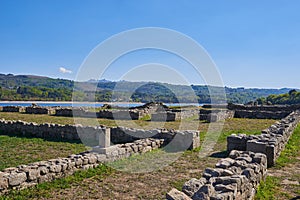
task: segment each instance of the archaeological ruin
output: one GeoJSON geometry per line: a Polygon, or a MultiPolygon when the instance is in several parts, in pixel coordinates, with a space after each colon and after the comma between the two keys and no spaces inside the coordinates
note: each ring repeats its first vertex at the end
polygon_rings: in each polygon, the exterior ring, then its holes
{"type": "MultiPolygon", "coordinates": [[[[185,183],[180,191],[174,188],[166,194],[166,199],[170,200],[187,199],[237,199],[253,199],[259,184],[267,175],[267,168],[273,166],[289,139],[300,120],[300,105],[286,106],[260,106],[238,105],[233,104],[214,106],[205,105],[200,108],[196,107],[192,109],[171,109],[161,104],[151,103],[143,106],[124,109],[110,109],[106,107],[97,112],[92,112],[83,108],[56,108],[33,106],[28,107],[4,106],[1,112],[20,112],[30,114],[43,114],[70,117],[74,116],[103,118],[121,120],[125,119],[138,120],[146,116],[150,116],[151,121],[174,121],[196,116],[201,120],[212,122],[223,121],[230,118],[280,119],[279,121],[262,131],[260,135],[233,134],[227,137],[227,151],[229,156],[220,160],[216,163],[214,168],[205,168],[201,178],[193,178],[185,183]]],[[[73,174],[76,170],[83,170],[96,167],[101,164],[128,157],[137,154],[142,154],[160,148],[168,146],[167,151],[183,151],[200,147],[200,131],[155,129],[149,130],[119,127],[69,125],[63,125],[47,123],[40,124],[29,122],[0,119],[0,131],[9,134],[17,134],[27,137],[35,137],[59,141],[81,141],[93,150],[62,158],[47,160],[5,169],[0,172],[0,195],[15,189],[21,189],[29,187],[73,174]]]]}

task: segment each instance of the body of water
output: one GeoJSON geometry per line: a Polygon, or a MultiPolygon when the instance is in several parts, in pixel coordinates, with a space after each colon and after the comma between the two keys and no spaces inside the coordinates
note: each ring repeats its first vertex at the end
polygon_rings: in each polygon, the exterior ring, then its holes
{"type": "MultiPolygon", "coordinates": [[[[78,107],[100,107],[104,105],[105,104],[112,104],[110,103],[100,103],[102,102],[97,103],[93,103],[71,102],[0,102],[0,106],[30,106],[34,103],[40,106],[51,107],[73,107],[71,106],[78,107]]],[[[126,107],[131,107],[140,106],[144,104],[145,103],[134,103],[136,102],[130,103],[123,103],[119,102],[121,103],[112,103],[113,106],[126,107]]],[[[203,104],[187,103],[165,103],[165,105],[170,106],[187,106],[192,105],[196,106],[200,106],[203,104]]]]}

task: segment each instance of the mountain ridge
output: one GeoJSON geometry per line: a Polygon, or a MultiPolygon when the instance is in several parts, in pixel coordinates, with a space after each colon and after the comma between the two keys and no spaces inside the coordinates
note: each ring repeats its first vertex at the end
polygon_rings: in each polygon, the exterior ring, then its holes
{"type": "MultiPolygon", "coordinates": [[[[224,89],[221,87],[202,85],[180,85],[167,83],[151,82],[146,82],[112,81],[104,79],[98,80],[91,80],[83,82],[76,82],[72,80],[57,78],[52,78],[44,76],[32,75],[24,75],[0,74],[0,100],[57,100],[64,101],[72,99],[72,92],[79,101],[90,100],[94,92],[97,101],[134,101],[138,102],[161,101],[166,103],[175,102],[190,102],[209,103],[210,101],[209,88],[216,91],[224,89]],[[96,88],[96,92],[92,90],[96,88]]],[[[268,89],[260,88],[247,88],[241,87],[233,88],[225,86],[224,88],[227,98],[227,100],[220,96],[220,102],[225,101],[236,103],[246,103],[264,97],[271,95],[277,95],[286,93],[295,88],[268,89]]]]}

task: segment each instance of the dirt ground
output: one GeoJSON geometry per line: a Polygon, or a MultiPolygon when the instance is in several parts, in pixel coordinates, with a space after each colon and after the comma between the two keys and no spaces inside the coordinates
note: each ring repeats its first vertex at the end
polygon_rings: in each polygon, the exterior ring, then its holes
{"type": "Polygon", "coordinates": [[[198,158],[198,152],[189,152],[181,157],[181,158],[172,164],[161,169],[160,170],[148,173],[130,173],[117,171],[102,179],[100,179],[93,177],[85,180],[79,185],[74,185],[70,188],[60,190],[56,190],[51,193],[51,199],[165,199],[165,194],[173,187],[181,187],[183,183],[193,177],[197,178],[201,177],[203,170],[207,167],[212,165],[212,163],[216,163],[219,158],[208,157],[204,158],[198,158]]]}
{"type": "Polygon", "coordinates": [[[298,161],[296,163],[288,164],[288,165],[284,167],[279,169],[275,168],[270,168],[268,171],[268,175],[274,177],[278,178],[280,182],[280,186],[276,189],[280,190],[278,192],[278,199],[283,200],[299,200],[300,198],[300,155],[296,157],[298,161]]]}

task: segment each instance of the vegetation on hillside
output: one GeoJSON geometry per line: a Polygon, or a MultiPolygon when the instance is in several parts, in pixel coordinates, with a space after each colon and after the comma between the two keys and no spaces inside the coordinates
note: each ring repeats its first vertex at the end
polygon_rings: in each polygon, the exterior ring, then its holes
{"type": "Polygon", "coordinates": [[[270,95],[267,97],[266,98],[262,97],[256,100],[260,104],[300,104],[300,92],[297,91],[293,89],[294,90],[291,90],[287,93],[283,94],[275,95],[274,94],[270,95]]]}
{"type": "Polygon", "coordinates": [[[200,85],[174,85],[166,83],[146,82],[131,82],[125,81],[113,82],[105,80],[98,81],[76,82],[69,80],[27,75],[17,75],[7,74],[9,75],[0,74],[0,100],[8,100],[13,101],[24,100],[67,101],[71,101],[73,99],[77,101],[96,101],[100,102],[119,101],[147,102],[156,101],[167,103],[174,103],[178,102],[189,103],[211,103],[210,92],[214,90],[214,102],[223,103],[229,102],[234,103],[244,103],[258,99],[264,100],[265,96],[282,94],[288,92],[290,89],[285,88],[281,89],[253,89],[220,87],[200,85]],[[222,94],[225,90],[226,98],[222,94]],[[73,90],[77,94],[73,96],[73,90]]]}

